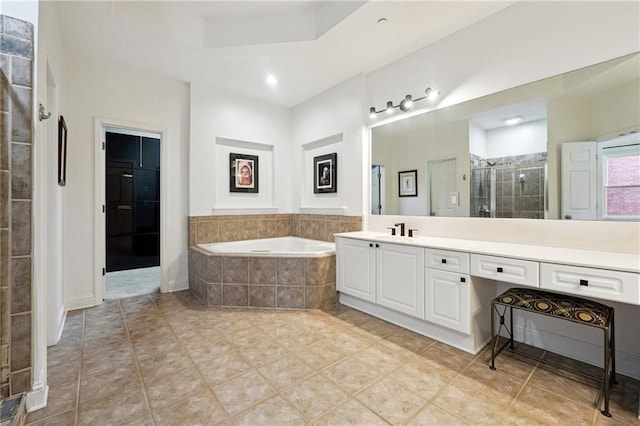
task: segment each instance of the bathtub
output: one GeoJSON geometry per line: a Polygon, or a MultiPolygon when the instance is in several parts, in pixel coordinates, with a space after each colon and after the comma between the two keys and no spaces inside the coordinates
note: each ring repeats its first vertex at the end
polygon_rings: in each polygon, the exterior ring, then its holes
{"type": "Polygon", "coordinates": [[[228,254],[248,256],[266,256],[279,257],[283,256],[308,257],[335,253],[335,243],[314,240],[295,237],[280,237],[274,238],[216,243],[198,244],[197,246],[205,250],[215,254],[228,254]]]}
{"type": "Polygon", "coordinates": [[[189,248],[189,289],[207,305],[218,306],[297,309],[314,309],[323,308],[337,303],[335,249],[335,243],[292,237],[275,238],[217,243],[197,244],[189,248]]]}

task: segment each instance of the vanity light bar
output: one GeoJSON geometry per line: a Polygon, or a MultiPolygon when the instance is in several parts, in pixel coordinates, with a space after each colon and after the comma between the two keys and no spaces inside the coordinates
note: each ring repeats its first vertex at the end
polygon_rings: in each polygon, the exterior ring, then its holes
{"type": "Polygon", "coordinates": [[[429,87],[425,89],[425,95],[414,100],[411,95],[407,94],[403,100],[397,105],[393,105],[393,101],[387,101],[385,108],[381,110],[377,110],[374,106],[370,107],[369,111],[370,113],[370,117],[373,118],[378,114],[384,112],[388,113],[388,114],[392,113],[395,108],[399,108],[403,112],[409,111],[413,106],[415,102],[425,99],[431,100],[436,98],[440,92],[429,87]]]}

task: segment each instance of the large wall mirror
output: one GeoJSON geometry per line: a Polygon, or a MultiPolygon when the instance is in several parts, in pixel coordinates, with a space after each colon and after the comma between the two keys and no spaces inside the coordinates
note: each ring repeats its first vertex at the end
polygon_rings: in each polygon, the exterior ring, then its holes
{"type": "Polygon", "coordinates": [[[637,219],[640,190],[640,60],[637,53],[462,103],[371,128],[371,214],[556,219],[637,219]],[[412,197],[400,196],[403,172],[417,170],[412,197]],[[604,153],[623,160],[603,162],[604,153]],[[569,142],[592,142],[588,149],[569,142]],[[620,180],[617,175],[631,176],[620,180]],[[593,210],[583,215],[582,209],[593,210]],[[587,170],[580,163],[588,162],[587,170]]]}

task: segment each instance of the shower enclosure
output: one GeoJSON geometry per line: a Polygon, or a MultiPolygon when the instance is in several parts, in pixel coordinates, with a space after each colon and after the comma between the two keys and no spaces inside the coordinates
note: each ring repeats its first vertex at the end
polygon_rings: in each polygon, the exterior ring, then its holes
{"type": "Polygon", "coordinates": [[[547,214],[547,165],[546,161],[526,162],[507,164],[500,164],[499,160],[490,161],[484,160],[472,161],[471,174],[472,179],[471,206],[471,216],[476,217],[544,219],[547,214]]]}

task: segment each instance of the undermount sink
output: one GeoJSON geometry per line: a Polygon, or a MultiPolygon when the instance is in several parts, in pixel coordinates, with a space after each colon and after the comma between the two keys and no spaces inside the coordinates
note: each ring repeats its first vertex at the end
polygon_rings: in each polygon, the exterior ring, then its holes
{"type": "Polygon", "coordinates": [[[376,239],[393,242],[401,242],[405,243],[416,242],[421,238],[418,236],[410,237],[406,236],[392,235],[381,235],[383,236],[379,236],[375,237],[376,239]]]}

